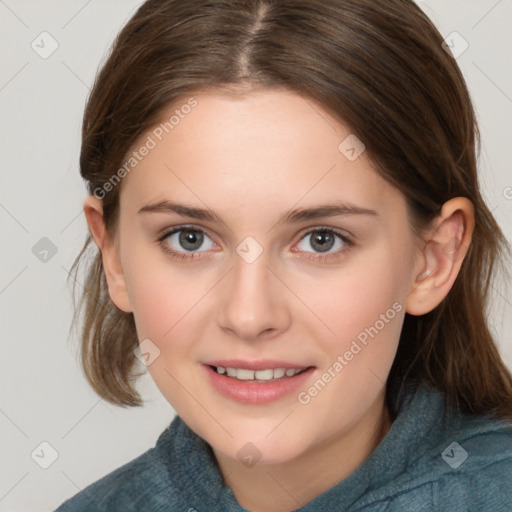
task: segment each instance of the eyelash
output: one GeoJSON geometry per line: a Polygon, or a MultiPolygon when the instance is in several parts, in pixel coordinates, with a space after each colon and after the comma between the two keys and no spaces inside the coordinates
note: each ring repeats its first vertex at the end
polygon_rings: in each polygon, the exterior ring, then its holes
{"type": "MultiPolygon", "coordinates": [[[[335,237],[339,237],[345,245],[346,247],[334,253],[324,254],[318,252],[316,257],[306,256],[307,259],[324,262],[340,258],[354,246],[354,243],[345,235],[329,227],[324,227],[320,226],[310,230],[303,235],[300,239],[299,242],[308,236],[314,233],[327,233],[335,237]]],[[[164,243],[167,238],[178,232],[186,230],[203,234],[207,236],[209,235],[203,230],[193,226],[181,225],[183,226],[178,226],[168,231],[157,239],[163,250],[172,257],[181,261],[188,260],[193,260],[198,257],[202,257],[201,253],[187,252],[182,253],[169,248],[167,244],[164,243]]]]}

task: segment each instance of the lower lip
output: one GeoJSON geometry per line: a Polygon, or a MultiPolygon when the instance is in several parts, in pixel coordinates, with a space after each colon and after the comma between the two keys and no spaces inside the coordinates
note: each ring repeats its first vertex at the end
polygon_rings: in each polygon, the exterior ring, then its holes
{"type": "Polygon", "coordinates": [[[272,402],[280,399],[294,392],[304,384],[316,368],[311,367],[301,373],[291,377],[286,377],[269,382],[245,381],[219,374],[208,365],[202,365],[205,370],[210,381],[214,388],[226,397],[242,403],[255,404],[260,404],[272,402]]]}

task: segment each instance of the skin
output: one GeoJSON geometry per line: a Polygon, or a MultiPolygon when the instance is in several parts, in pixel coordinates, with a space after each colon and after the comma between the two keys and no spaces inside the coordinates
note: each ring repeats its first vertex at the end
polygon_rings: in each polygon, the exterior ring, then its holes
{"type": "MultiPolygon", "coordinates": [[[[182,419],[211,445],[224,478],[240,504],[253,511],[288,511],[302,506],[348,476],[366,460],[392,425],[384,399],[385,383],[396,352],[405,311],[418,316],[434,309],[448,293],[457,275],[470,242],[474,224],[473,205],[465,198],[450,199],[420,240],[410,228],[404,196],[375,172],[365,152],[352,162],[337,147],[351,131],[316,104],[286,90],[265,90],[233,94],[214,92],[195,95],[198,105],[122,180],[119,228],[113,241],[105,233],[100,200],[92,195],[85,200],[84,210],[91,233],[102,254],[110,295],[117,307],[134,315],[139,340],[150,339],[161,352],[148,368],[155,383],[182,419]],[[219,394],[207,381],[200,363],[210,360],[234,358],[249,360],[275,358],[317,368],[303,390],[307,390],[350,346],[356,336],[374,323],[396,303],[402,309],[307,405],[300,404],[295,392],[271,404],[241,404],[219,394]],[[290,209],[311,207],[337,201],[376,211],[376,215],[344,215],[303,221],[298,224],[277,224],[281,215],[290,209]],[[167,255],[161,244],[187,255],[176,235],[160,243],[156,239],[168,229],[184,225],[203,230],[207,234],[194,259],[181,260],[167,255]],[[164,199],[214,211],[224,222],[201,221],[170,213],[138,213],[141,207],[164,199]],[[351,248],[338,237],[327,253],[335,256],[324,262],[309,230],[324,227],[335,229],[355,242],[351,248]],[[247,236],[252,236],[264,251],[254,262],[246,263],[235,250],[247,236]],[[262,459],[249,468],[236,455],[247,442],[255,445],[262,459]]],[[[175,105],[162,118],[171,116],[175,105]]],[[[149,131],[137,142],[145,141],[149,131]]]]}

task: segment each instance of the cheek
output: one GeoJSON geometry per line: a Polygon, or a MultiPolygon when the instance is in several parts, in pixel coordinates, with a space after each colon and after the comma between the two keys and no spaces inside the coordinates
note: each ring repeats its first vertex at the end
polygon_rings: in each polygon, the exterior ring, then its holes
{"type": "Polygon", "coordinates": [[[190,380],[190,368],[197,363],[196,342],[205,336],[201,332],[205,323],[202,299],[206,295],[209,287],[204,278],[196,277],[174,266],[163,264],[142,265],[142,259],[137,259],[138,267],[131,274],[130,292],[132,296],[133,312],[139,340],[149,339],[157,348],[151,348],[157,354],[147,369],[156,385],[175,410],[185,415],[195,404],[190,402],[189,393],[193,396],[200,396],[200,390],[195,382],[190,380]],[[187,393],[183,393],[185,384],[187,393]]]}
{"type": "Polygon", "coordinates": [[[198,303],[206,291],[199,276],[183,269],[177,264],[168,261],[165,255],[158,254],[157,250],[149,250],[137,249],[133,243],[132,249],[126,252],[131,256],[127,258],[125,274],[127,278],[127,285],[136,325],[140,337],[154,339],[159,346],[164,344],[186,320],[189,312],[193,312],[194,305],[198,303]]]}
{"type": "Polygon", "coordinates": [[[318,318],[321,322],[316,322],[317,334],[321,329],[326,335],[321,339],[330,340],[329,345],[340,349],[360,334],[362,339],[366,330],[377,324],[379,330],[396,336],[400,331],[400,322],[396,320],[397,315],[403,308],[402,304],[405,286],[405,281],[403,276],[404,262],[400,261],[389,251],[373,251],[364,258],[354,258],[347,266],[341,265],[338,269],[313,276],[309,280],[297,280],[297,294],[318,318]],[[394,324],[398,324],[398,328],[390,329],[394,324]]]}
{"type": "Polygon", "coordinates": [[[320,363],[318,380],[312,382],[310,387],[302,389],[298,399],[310,416],[323,419],[325,431],[322,435],[329,436],[338,430],[340,425],[353,423],[371,406],[386,381],[395,357],[405,312],[400,295],[404,284],[396,281],[397,275],[390,265],[393,260],[381,252],[381,259],[370,264],[351,266],[350,271],[346,269],[340,270],[338,276],[323,280],[312,290],[304,286],[301,292],[311,308],[329,329],[329,332],[314,318],[303,323],[302,327],[311,329],[311,338],[318,345],[320,363]]]}

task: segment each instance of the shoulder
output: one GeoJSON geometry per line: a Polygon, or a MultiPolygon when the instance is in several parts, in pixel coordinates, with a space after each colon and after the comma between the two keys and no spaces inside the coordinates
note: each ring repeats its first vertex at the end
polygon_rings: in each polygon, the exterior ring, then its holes
{"type": "MultiPolygon", "coordinates": [[[[179,494],[172,484],[168,466],[158,445],[91,484],[71,498],[64,502],[55,512],[103,512],[117,510],[127,512],[143,510],[152,511],[166,510],[171,505],[182,507],[179,494]]],[[[166,429],[160,436],[159,442],[165,437],[169,437],[169,429],[166,429]]]]}
{"type": "Polygon", "coordinates": [[[470,419],[464,414],[464,419],[468,426],[441,452],[442,458],[449,468],[439,481],[438,488],[439,496],[449,496],[457,493],[467,496],[468,501],[476,511],[512,511],[512,424],[489,418],[478,418],[470,419]]]}
{"type": "Polygon", "coordinates": [[[431,387],[421,386],[415,391],[409,392],[398,417],[389,434],[389,441],[382,452],[388,461],[386,465],[394,469],[391,475],[378,477],[385,482],[363,502],[373,502],[374,506],[390,505],[389,510],[418,510],[433,511],[512,512],[512,423],[486,415],[469,414],[448,408],[440,391],[431,387]]]}
{"type": "Polygon", "coordinates": [[[451,426],[446,428],[436,442],[426,450],[416,466],[430,481],[434,510],[460,510],[463,504],[465,510],[477,510],[481,512],[512,512],[512,424],[486,416],[485,417],[473,416],[459,413],[451,426]]]}

